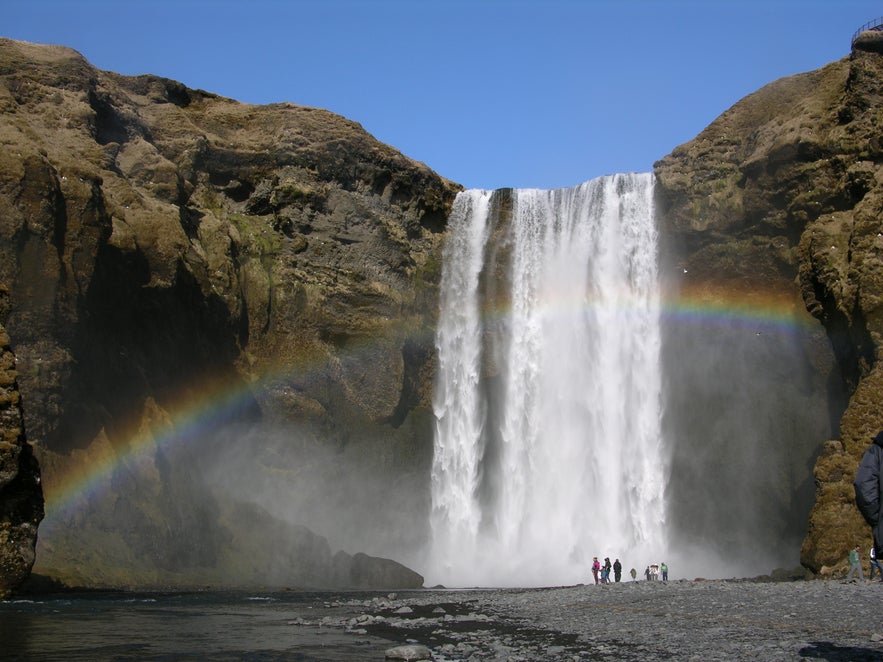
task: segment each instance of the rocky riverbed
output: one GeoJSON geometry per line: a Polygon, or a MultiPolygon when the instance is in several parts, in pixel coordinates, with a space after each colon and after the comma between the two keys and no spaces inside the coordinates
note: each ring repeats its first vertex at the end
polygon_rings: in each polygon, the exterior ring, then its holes
{"type": "Polygon", "coordinates": [[[430,660],[613,660],[823,660],[836,661],[883,660],[883,587],[881,583],[829,580],[784,582],[679,580],[668,582],[644,581],[541,589],[451,590],[419,591],[328,603],[318,621],[300,620],[289,623],[296,627],[336,626],[352,634],[356,645],[360,637],[390,639],[387,659],[430,660]]]}

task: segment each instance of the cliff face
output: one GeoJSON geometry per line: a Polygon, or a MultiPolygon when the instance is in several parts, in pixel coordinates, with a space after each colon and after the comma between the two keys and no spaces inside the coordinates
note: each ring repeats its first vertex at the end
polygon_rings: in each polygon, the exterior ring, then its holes
{"type": "MultiPolygon", "coordinates": [[[[40,485],[40,471],[30,445],[26,442],[20,395],[17,382],[16,362],[5,330],[0,324],[0,599],[5,597],[28,577],[35,560],[35,548],[37,537],[37,528],[43,517],[43,497],[40,485]]],[[[6,290],[0,285],[0,311],[7,305],[8,299],[6,290]]]]}
{"type": "Polygon", "coordinates": [[[332,550],[379,552],[415,541],[421,532],[411,513],[426,505],[425,476],[431,451],[429,400],[438,245],[456,186],[370,137],[359,125],[325,111],[285,104],[253,107],[152,76],[125,77],[97,70],[70,49],[0,40],[0,277],[9,287],[9,304],[2,317],[18,356],[27,430],[43,468],[49,516],[41,528],[38,570],[59,579],[90,584],[212,583],[238,576],[242,582],[337,585],[332,550]],[[397,499],[407,504],[383,515],[401,536],[392,542],[359,522],[397,499]],[[229,558],[230,540],[250,540],[236,558],[229,558]],[[281,547],[316,550],[280,560],[281,547]],[[291,531],[261,539],[281,526],[291,531]]]}
{"type": "MultiPolygon", "coordinates": [[[[852,481],[861,455],[883,423],[881,370],[878,361],[881,344],[883,268],[880,257],[883,246],[883,176],[880,131],[883,88],[883,55],[857,50],[847,58],[810,73],[779,80],[737,103],[691,142],[680,147],[656,164],[662,207],[677,266],[673,289],[707,300],[735,291],[757,301],[772,297],[799,321],[802,306],[820,323],[828,338],[824,343],[810,326],[804,329],[799,345],[815,377],[789,371],[770,378],[767,370],[757,370],[743,388],[753,389],[764,379],[777,399],[790,389],[809,389],[803,410],[791,422],[804,426],[805,445],[793,450],[815,459],[815,493],[801,556],[802,564],[818,573],[844,563],[849,549],[859,542],[869,543],[870,533],[855,508],[852,481]]],[[[740,429],[764,413],[761,408],[728,431],[732,445],[741,445],[740,429]]],[[[779,434],[766,434],[765,445],[780,444],[779,434]]],[[[805,532],[805,516],[796,523],[805,532]]],[[[746,476],[763,468],[747,468],[746,476]]],[[[688,429],[690,421],[674,423],[688,429]]]]}

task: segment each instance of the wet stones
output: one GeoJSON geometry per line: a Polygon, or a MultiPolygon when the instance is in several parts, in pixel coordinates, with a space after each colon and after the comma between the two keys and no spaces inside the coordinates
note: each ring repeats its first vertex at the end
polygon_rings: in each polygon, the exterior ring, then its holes
{"type": "Polygon", "coordinates": [[[384,657],[389,660],[404,660],[408,661],[433,660],[432,652],[424,645],[408,645],[398,646],[387,650],[384,657]]]}
{"type": "Polygon", "coordinates": [[[883,597],[883,585],[875,582],[806,581],[782,582],[742,580],[678,581],[664,582],[627,582],[605,590],[589,585],[550,589],[525,589],[409,592],[397,598],[382,597],[334,603],[328,607],[347,612],[346,616],[323,618],[317,625],[342,628],[354,637],[354,646],[366,636],[397,644],[386,650],[401,656],[419,646],[424,657],[390,657],[386,659],[427,659],[450,662],[485,659],[575,661],[601,660],[642,662],[658,659],[709,660],[788,660],[812,658],[870,660],[883,658],[883,623],[878,606],[883,597]]]}

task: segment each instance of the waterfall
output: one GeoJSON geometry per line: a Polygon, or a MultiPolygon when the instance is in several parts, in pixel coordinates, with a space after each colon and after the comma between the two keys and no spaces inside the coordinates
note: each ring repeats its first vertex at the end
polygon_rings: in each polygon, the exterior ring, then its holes
{"type": "Polygon", "coordinates": [[[457,195],[449,222],[449,238],[444,251],[437,336],[438,366],[434,404],[436,431],[432,472],[432,543],[427,578],[448,585],[537,586],[588,581],[592,556],[620,558],[625,572],[661,560],[666,551],[664,494],[667,469],[661,430],[659,296],[652,174],[631,174],[599,178],[570,189],[491,191],[471,190],[457,195]]]}

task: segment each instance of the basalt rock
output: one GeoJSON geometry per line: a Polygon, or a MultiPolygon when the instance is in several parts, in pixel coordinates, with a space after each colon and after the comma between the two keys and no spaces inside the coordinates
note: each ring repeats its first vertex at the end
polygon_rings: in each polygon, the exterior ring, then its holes
{"type": "MultiPolygon", "coordinates": [[[[320,530],[332,546],[354,552],[379,545],[363,516],[378,512],[403,535],[388,541],[390,556],[423,533],[411,515],[427,504],[425,476],[431,452],[430,406],[437,258],[447,211],[459,187],[369,136],[358,124],[326,111],[289,104],[247,105],[152,75],[128,77],[97,70],[73,50],[0,39],[0,281],[9,284],[9,305],[0,315],[17,353],[26,427],[42,467],[48,505],[38,550],[38,570],[44,575],[79,583],[154,584],[188,575],[223,584],[232,570],[224,565],[226,546],[239,535],[234,521],[222,515],[241,504],[260,505],[278,522],[320,530]],[[396,498],[414,508],[386,508],[396,498]],[[254,476],[239,468],[258,467],[254,476]]],[[[260,583],[277,550],[256,546],[252,574],[239,582],[260,583]]]]}
{"type": "MultiPolygon", "coordinates": [[[[40,482],[40,471],[30,445],[26,439],[15,361],[5,329],[0,325],[0,599],[4,598],[27,579],[35,560],[35,553],[38,526],[43,517],[43,497],[40,482]]],[[[6,290],[0,285],[0,309],[6,304],[6,290]]]]}
{"type": "MultiPolygon", "coordinates": [[[[883,215],[883,174],[878,109],[883,101],[883,55],[857,47],[851,55],[816,71],[776,81],[737,103],[691,142],[679,147],[655,165],[666,229],[677,255],[672,288],[711,300],[722,291],[738,291],[759,301],[772,295],[784,305],[803,308],[817,320],[827,336],[825,343],[809,328],[804,346],[806,361],[825,382],[826,393],[788,425],[809,421],[807,445],[797,449],[816,465],[814,498],[801,555],[801,563],[814,572],[844,565],[849,548],[860,542],[870,543],[870,532],[855,509],[852,482],[859,459],[876,432],[883,428],[883,374],[879,361],[883,328],[883,215]]],[[[782,374],[772,392],[778,395],[804,379],[801,374],[782,374]]],[[[730,432],[732,444],[740,444],[740,426],[730,432]]],[[[764,443],[780,444],[782,436],[769,434],[764,443]]],[[[796,513],[798,525],[805,531],[806,516],[796,513]]],[[[762,370],[754,374],[760,383],[762,370]]]]}

